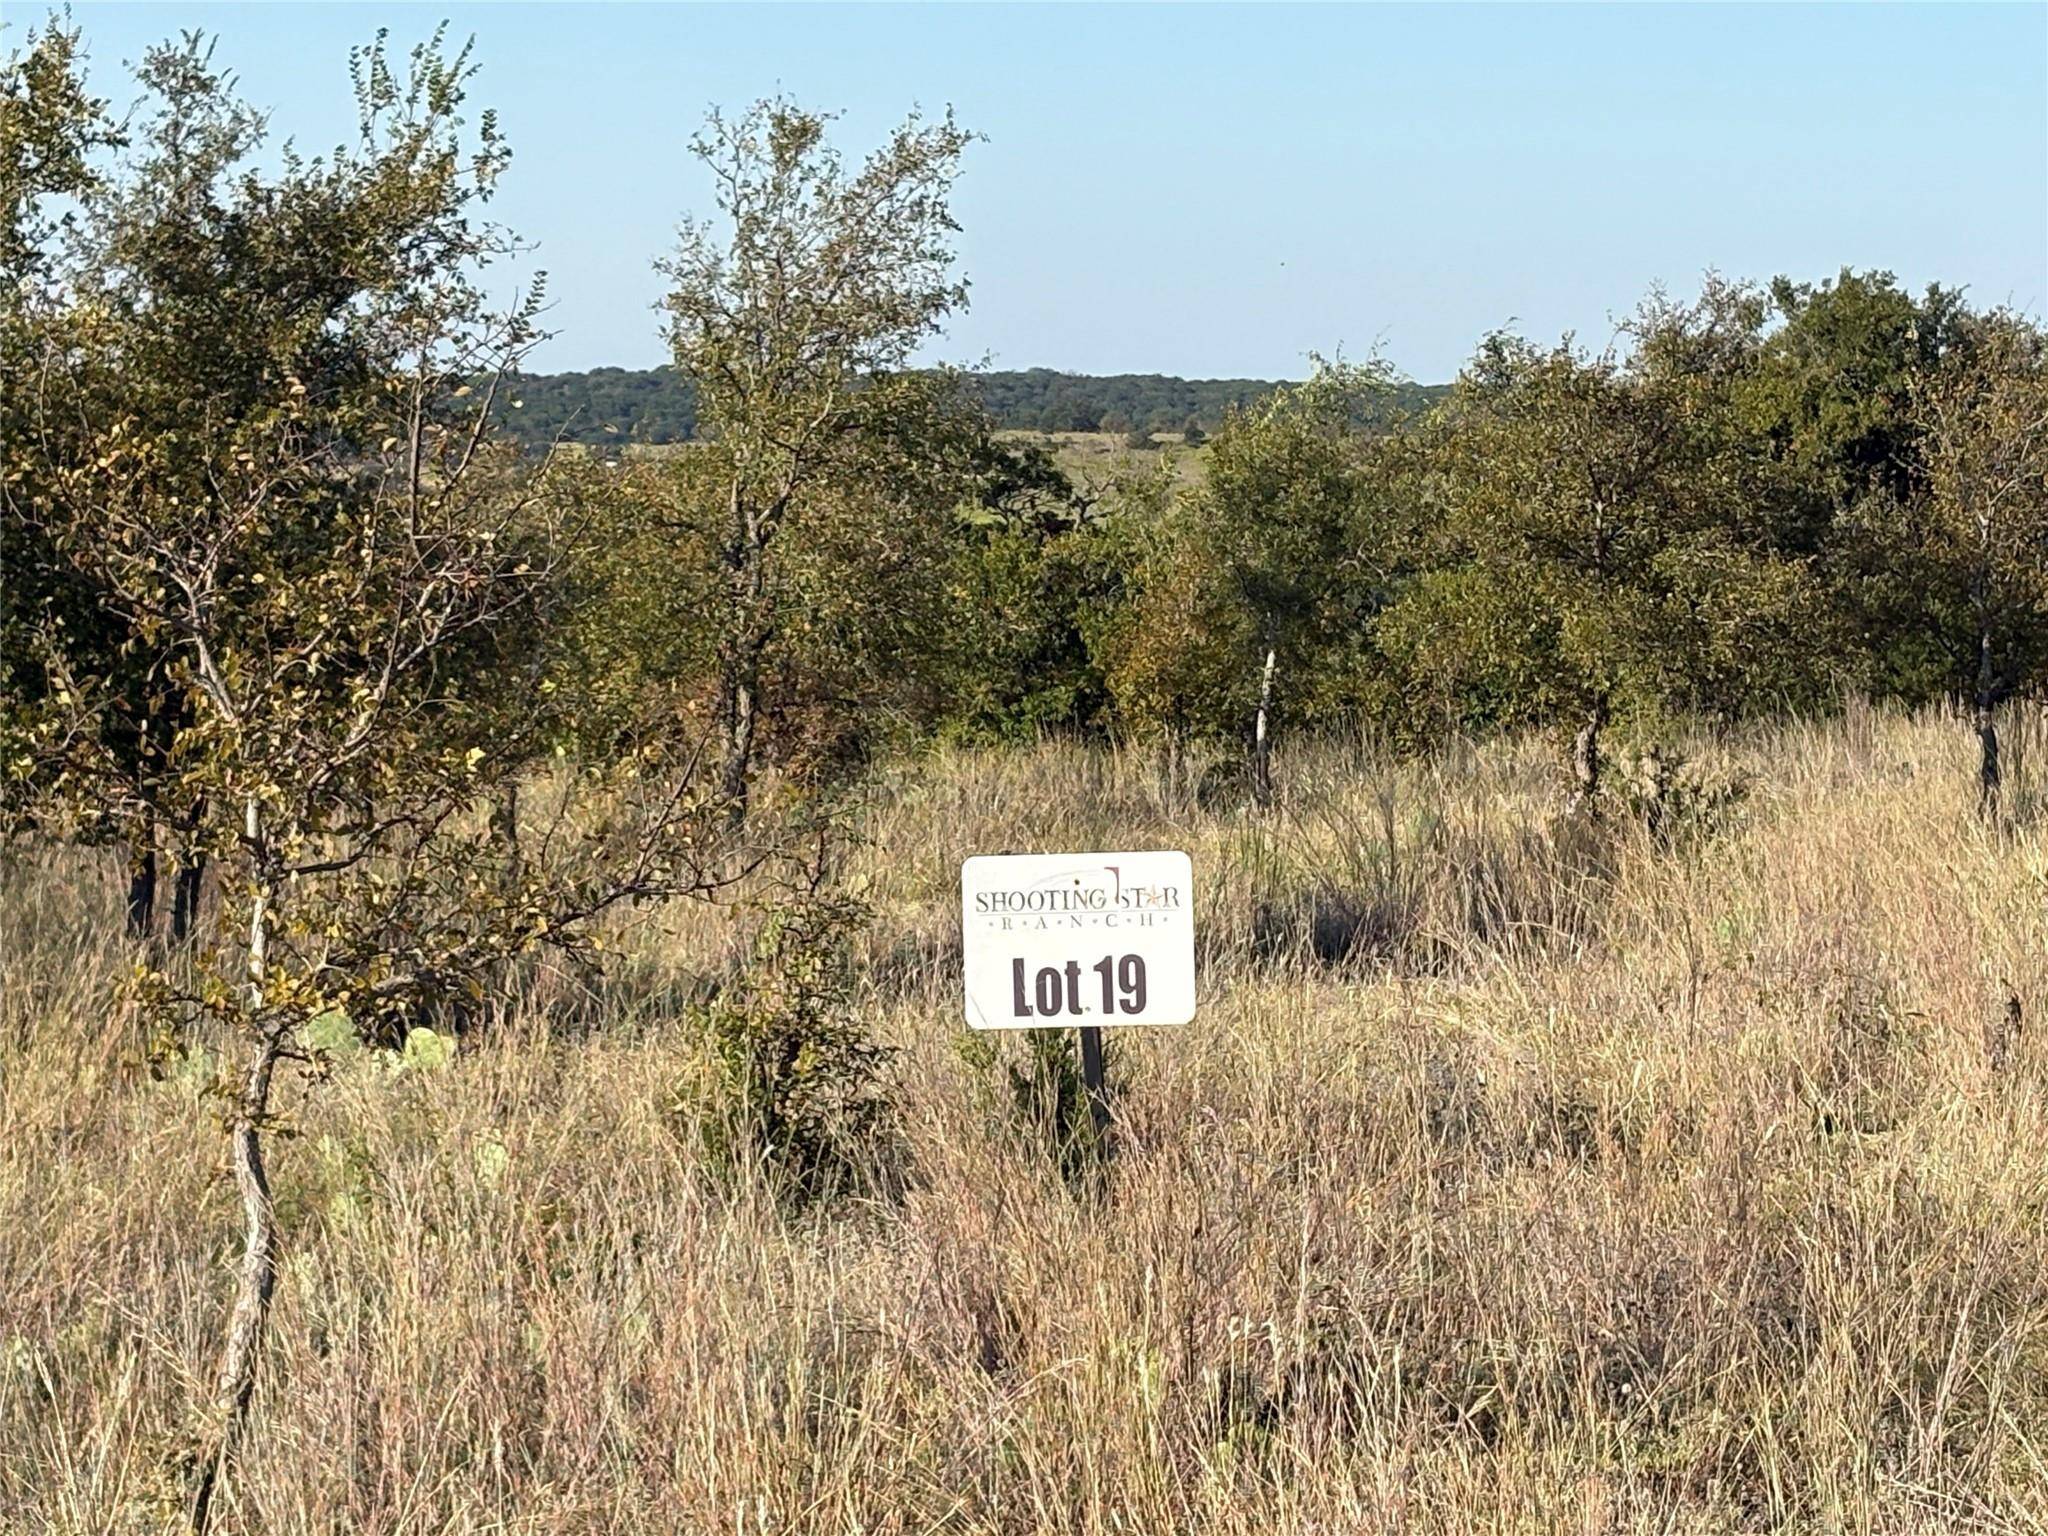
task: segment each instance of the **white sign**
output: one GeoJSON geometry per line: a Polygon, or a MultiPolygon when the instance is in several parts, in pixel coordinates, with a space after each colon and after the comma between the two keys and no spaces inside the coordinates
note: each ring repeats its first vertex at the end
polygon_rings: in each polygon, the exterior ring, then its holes
{"type": "Polygon", "coordinates": [[[965,1011],[968,1024],[983,1029],[1187,1023],[1195,1013],[1192,867],[1184,851],[978,856],[962,864],[965,1011]]]}

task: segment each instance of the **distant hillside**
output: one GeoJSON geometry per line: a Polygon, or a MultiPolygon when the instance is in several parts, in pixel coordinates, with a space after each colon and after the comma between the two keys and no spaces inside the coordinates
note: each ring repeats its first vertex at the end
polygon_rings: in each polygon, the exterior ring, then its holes
{"type": "MultiPolygon", "coordinates": [[[[1278,387],[1278,381],[1243,379],[1193,380],[1154,374],[1093,376],[1035,369],[971,375],[990,413],[1003,428],[1071,432],[1141,428],[1176,432],[1191,418],[1212,430],[1230,407],[1250,403],[1278,387]]],[[[532,447],[554,440],[589,443],[669,443],[685,441],[695,434],[695,405],[692,387],[666,366],[642,370],[609,368],[522,377],[507,395],[503,416],[510,434],[532,447]]],[[[1442,393],[1443,386],[1407,385],[1402,388],[1401,406],[1420,409],[1442,393]]]]}

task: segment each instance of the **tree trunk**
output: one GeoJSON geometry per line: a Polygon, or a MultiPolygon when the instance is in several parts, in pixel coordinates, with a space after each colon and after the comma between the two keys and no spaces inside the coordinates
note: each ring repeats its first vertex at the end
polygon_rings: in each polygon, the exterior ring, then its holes
{"type": "Polygon", "coordinates": [[[277,1241],[275,1214],[262,1156],[261,1132],[266,1123],[274,1068],[284,1044],[285,1024],[266,1018],[264,991],[272,891],[271,863],[263,845],[260,807],[252,798],[245,809],[245,832],[255,854],[257,874],[252,898],[248,945],[248,1012],[258,1038],[230,1124],[231,1161],[244,1215],[244,1248],[233,1305],[215,1385],[210,1440],[202,1445],[195,1469],[189,1520],[194,1536],[204,1536],[226,1466],[247,1419],[276,1275],[277,1241]]]}
{"type": "Polygon", "coordinates": [[[2002,785],[2001,753],[1995,714],[1997,695],[1991,636],[1987,628],[1980,629],[1977,685],[1974,702],[1974,724],[1980,747],[1980,757],[1977,808],[1979,816],[1988,822],[1995,822],[1999,815],[2002,785]]]}
{"type": "Polygon", "coordinates": [[[174,885],[170,935],[174,945],[183,946],[189,942],[196,924],[202,895],[205,867],[205,855],[187,851],[178,865],[174,885]]]}
{"type": "Polygon", "coordinates": [[[1999,814],[2002,783],[2000,745],[1993,708],[1980,704],[1975,713],[1975,727],[1980,747],[1980,761],[1977,806],[1980,817],[1987,821],[1995,821],[1999,814]]]}
{"type": "Polygon", "coordinates": [[[203,1447],[196,1470],[189,1524],[196,1536],[204,1536],[227,1463],[245,1425],[253,1393],[262,1340],[275,1283],[277,1256],[275,1216],[262,1156],[261,1137],[273,1071],[282,1038],[268,1031],[257,1046],[230,1129],[232,1166],[244,1213],[245,1239],[236,1292],[215,1386],[210,1442],[203,1447]]]}
{"type": "Polygon", "coordinates": [[[503,879],[507,887],[515,887],[523,877],[524,870],[520,826],[519,795],[517,782],[508,780],[493,799],[490,814],[490,828],[492,836],[499,844],[504,856],[503,879]]]}
{"type": "Polygon", "coordinates": [[[1275,648],[1269,644],[1263,663],[1254,732],[1252,760],[1252,787],[1254,803],[1262,810],[1271,806],[1273,795],[1271,764],[1271,713],[1277,657],[1275,648]]]}
{"type": "Polygon", "coordinates": [[[743,830],[747,819],[758,716],[758,661],[734,659],[721,686],[724,735],[720,790],[728,830],[735,834],[743,830]]]}
{"type": "Polygon", "coordinates": [[[1638,767],[1644,827],[1653,842],[1663,844],[1668,829],[1672,772],[1659,747],[1653,743],[1642,753],[1638,767]]]}
{"type": "Polygon", "coordinates": [[[1574,789],[1567,805],[1568,813],[1590,813],[1596,812],[1602,762],[1600,748],[1600,737],[1608,718],[1608,700],[1604,692],[1596,695],[1585,719],[1574,737],[1573,748],[1574,789]]]}
{"type": "Polygon", "coordinates": [[[749,501],[743,481],[735,478],[729,496],[730,525],[723,557],[728,585],[727,629],[720,651],[718,714],[723,733],[720,790],[728,833],[736,837],[744,828],[748,814],[758,716],[762,659],[769,640],[762,613],[767,586],[767,548],[787,499],[787,494],[765,509],[749,501]]]}
{"type": "Polygon", "coordinates": [[[127,932],[132,939],[147,940],[154,934],[158,881],[158,860],[155,844],[155,826],[153,820],[144,819],[130,851],[129,880],[126,908],[127,932]]]}

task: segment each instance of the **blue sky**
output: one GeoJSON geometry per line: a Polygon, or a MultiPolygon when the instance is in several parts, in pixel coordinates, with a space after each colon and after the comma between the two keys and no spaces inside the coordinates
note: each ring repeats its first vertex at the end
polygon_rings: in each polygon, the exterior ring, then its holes
{"type": "Polygon", "coordinates": [[[345,137],[351,118],[345,51],[384,24],[406,45],[447,15],[455,35],[474,34],[483,69],[473,100],[496,107],[516,157],[496,213],[536,244],[555,303],[539,367],[642,366],[663,358],[652,261],[670,245],[678,215],[706,205],[706,182],[683,148],[706,108],[779,92],[843,112],[841,143],[865,150],[911,105],[948,106],[988,138],[972,152],[956,203],[973,303],[934,353],[956,362],[1205,376],[1300,376],[1309,351],[1383,352],[1413,377],[1449,378],[1484,330],[1511,322],[1541,338],[1571,329],[1598,341],[1654,280],[1687,290],[1708,266],[1736,276],[1823,278],[1845,264],[1967,286],[1976,300],[2048,309],[2048,5],[1240,6],[129,5],[74,3],[102,91],[126,100],[118,65],[179,28],[205,28],[277,133],[312,151],[345,137]]]}

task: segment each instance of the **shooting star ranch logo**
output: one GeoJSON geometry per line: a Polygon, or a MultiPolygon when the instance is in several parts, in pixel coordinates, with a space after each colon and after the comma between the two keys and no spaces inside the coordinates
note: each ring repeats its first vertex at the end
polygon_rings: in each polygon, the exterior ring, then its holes
{"type": "Polygon", "coordinates": [[[1186,910],[1183,887],[1173,884],[1125,885],[1121,866],[1110,862],[1097,869],[1051,875],[1032,886],[975,893],[976,913],[992,917],[1005,932],[1015,927],[1046,931],[1056,926],[1082,928],[1090,926],[1115,927],[1124,919],[1144,927],[1186,910]]]}

